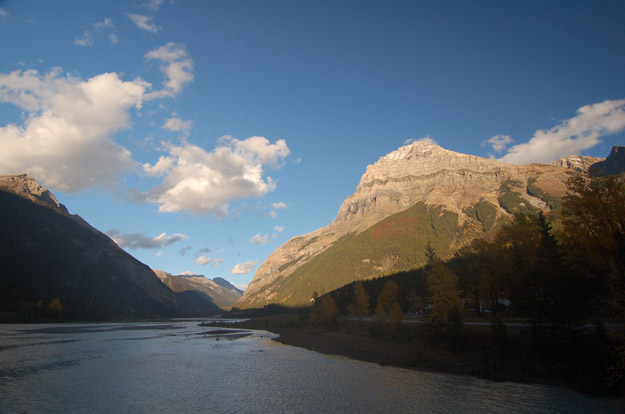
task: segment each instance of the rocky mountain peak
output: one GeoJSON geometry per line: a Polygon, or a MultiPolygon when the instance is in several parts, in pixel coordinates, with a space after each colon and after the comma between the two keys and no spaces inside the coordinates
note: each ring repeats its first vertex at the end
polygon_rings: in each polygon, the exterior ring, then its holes
{"type": "Polygon", "coordinates": [[[589,157],[587,156],[571,155],[559,159],[553,162],[553,165],[559,166],[579,172],[586,172],[594,164],[598,162],[603,161],[603,158],[589,157]]]}
{"type": "Polygon", "coordinates": [[[0,189],[12,193],[29,200],[49,207],[56,211],[66,215],[69,214],[67,209],[63,204],[59,203],[55,196],[46,188],[42,186],[33,178],[27,174],[18,174],[14,175],[4,175],[0,176],[0,189]]]}

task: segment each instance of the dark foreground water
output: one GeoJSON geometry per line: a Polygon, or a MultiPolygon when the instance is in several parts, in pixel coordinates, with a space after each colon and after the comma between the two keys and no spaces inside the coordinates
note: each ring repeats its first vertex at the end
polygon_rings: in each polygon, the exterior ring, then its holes
{"type": "Polygon", "coordinates": [[[177,321],[162,323],[19,325],[0,325],[0,413],[123,413],[195,412],[220,413],[385,413],[618,413],[624,408],[614,400],[594,398],[556,387],[492,382],[468,377],[413,371],[327,356],[302,349],[278,344],[270,340],[274,335],[264,331],[226,332],[222,329],[201,327],[198,321],[177,321]]]}

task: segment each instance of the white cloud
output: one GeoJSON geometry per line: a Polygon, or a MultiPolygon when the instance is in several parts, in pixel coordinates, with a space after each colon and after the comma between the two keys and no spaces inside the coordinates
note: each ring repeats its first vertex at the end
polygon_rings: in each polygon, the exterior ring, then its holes
{"type": "Polygon", "coordinates": [[[164,0],[148,0],[142,4],[142,6],[150,10],[157,11],[155,10],[159,10],[164,0]]]}
{"type": "Polygon", "coordinates": [[[237,288],[242,291],[245,291],[247,289],[248,285],[249,284],[240,284],[236,285],[233,285],[237,288]]]}
{"type": "Polygon", "coordinates": [[[275,189],[277,184],[269,177],[264,178],[264,166],[278,166],[280,162],[290,152],[284,140],[279,140],[272,144],[265,137],[252,137],[242,141],[232,137],[222,137],[214,151],[208,152],[200,147],[184,141],[180,145],[166,144],[167,156],[161,156],[154,165],[143,164],[144,173],[155,176],[164,176],[161,184],[150,190],[145,196],[148,201],[158,204],[160,212],[170,212],[185,211],[195,214],[211,214],[222,217],[228,214],[228,205],[232,200],[260,197],[275,189]]]}
{"type": "Polygon", "coordinates": [[[206,264],[210,263],[212,259],[208,257],[204,256],[199,256],[194,262],[201,266],[205,266],[206,264]]]}
{"type": "Polygon", "coordinates": [[[193,66],[193,61],[188,55],[184,47],[173,42],[170,42],[165,45],[146,53],[145,57],[148,61],[155,60],[160,62],[161,71],[168,77],[164,84],[165,88],[160,91],[156,91],[150,94],[149,99],[157,98],[167,96],[173,96],[181,91],[185,84],[194,80],[194,76],[192,72],[193,66]]]}
{"type": "Polygon", "coordinates": [[[0,17],[8,17],[10,15],[5,9],[1,8],[0,9],[0,17]]]}
{"type": "Polygon", "coordinates": [[[505,150],[509,144],[510,144],[514,141],[509,135],[499,134],[492,137],[487,140],[483,141],[481,145],[484,146],[488,145],[492,146],[493,150],[499,153],[505,150]]]}
{"type": "Polygon", "coordinates": [[[192,126],[192,121],[189,120],[185,121],[177,117],[173,117],[168,119],[162,127],[163,128],[171,131],[182,132],[185,136],[189,136],[188,135],[192,126]]]}
{"type": "Polygon", "coordinates": [[[111,44],[115,44],[119,43],[119,41],[118,36],[114,33],[110,33],[108,36],[109,40],[111,44]]]}
{"type": "Polygon", "coordinates": [[[253,271],[254,267],[257,265],[258,261],[254,261],[247,261],[242,263],[238,263],[231,271],[232,274],[243,275],[247,274],[253,271]]]}
{"type": "Polygon", "coordinates": [[[438,145],[438,144],[429,134],[425,136],[418,139],[408,139],[404,141],[404,145],[408,145],[417,142],[423,142],[438,145]]]}
{"type": "Polygon", "coordinates": [[[625,99],[620,100],[608,100],[598,103],[584,106],[578,109],[576,116],[568,119],[548,130],[538,130],[528,142],[516,145],[510,148],[508,152],[500,161],[516,164],[527,164],[536,162],[545,163],[550,163],[559,158],[569,155],[578,155],[583,151],[593,147],[600,143],[600,137],[618,133],[625,129],[625,99]]]}
{"type": "Polygon", "coordinates": [[[272,203],[272,208],[277,210],[280,209],[286,209],[287,207],[287,205],[283,202],[275,202],[277,203],[272,203]]]}
{"type": "Polygon", "coordinates": [[[249,243],[251,244],[255,244],[266,245],[271,243],[272,242],[268,234],[263,235],[262,237],[259,232],[258,234],[249,239],[249,243]]]}
{"type": "Polygon", "coordinates": [[[274,227],[274,229],[278,234],[282,232],[284,229],[284,227],[280,226],[278,226],[278,225],[274,227]]]}
{"type": "Polygon", "coordinates": [[[92,25],[93,29],[98,30],[107,29],[105,28],[111,29],[114,27],[112,21],[112,19],[108,18],[104,18],[102,22],[97,22],[92,25]]]}
{"type": "Polygon", "coordinates": [[[121,248],[138,249],[161,249],[169,246],[177,242],[186,240],[189,236],[179,233],[168,235],[162,232],[159,236],[153,237],[146,236],[144,231],[140,232],[123,234],[113,228],[105,233],[116,242],[121,248]]]}
{"type": "Polygon", "coordinates": [[[213,259],[213,265],[211,265],[215,268],[219,267],[220,264],[224,263],[224,259],[213,259]]]}
{"type": "Polygon", "coordinates": [[[86,29],[81,37],[76,37],[74,40],[74,44],[82,46],[89,46],[93,44],[94,40],[92,35],[90,31],[87,30],[86,29]]]}
{"type": "Polygon", "coordinates": [[[85,81],[63,73],[57,68],[42,76],[36,70],[18,71],[0,75],[0,102],[12,103],[28,113],[23,125],[9,124],[0,128],[0,174],[29,173],[43,185],[66,192],[72,192],[109,184],[121,174],[134,166],[130,151],[114,142],[112,137],[116,132],[130,127],[129,108],[141,107],[147,89],[151,86],[139,79],[129,82],[121,81],[116,73],[106,73],[95,76],[85,81]]]}
{"type": "Polygon", "coordinates": [[[277,216],[277,212],[272,210],[269,213],[270,218],[276,218],[277,216]]]}
{"type": "MultiPolygon", "coordinates": [[[[74,44],[82,46],[90,46],[95,43],[94,34],[102,31],[106,29],[113,29],[114,27],[113,23],[111,18],[104,18],[102,22],[97,22],[91,25],[84,31],[82,36],[78,37],[78,35],[74,40],[74,44]]],[[[113,45],[117,43],[117,37],[114,33],[109,33],[109,39],[113,45]]]]}
{"type": "Polygon", "coordinates": [[[160,253],[159,251],[156,255],[157,257],[161,257],[163,254],[162,250],[160,253]]]}
{"type": "Polygon", "coordinates": [[[128,18],[139,28],[155,34],[161,30],[161,27],[152,22],[153,17],[151,16],[142,15],[133,13],[129,13],[128,18]]]}

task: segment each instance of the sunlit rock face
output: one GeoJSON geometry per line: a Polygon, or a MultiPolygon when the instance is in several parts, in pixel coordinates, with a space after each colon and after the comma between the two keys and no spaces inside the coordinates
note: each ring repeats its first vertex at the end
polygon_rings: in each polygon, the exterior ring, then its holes
{"type": "Polygon", "coordinates": [[[16,175],[6,175],[0,176],[0,189],[13,193],[34,202],[45,205],[55,210],[64,214],[69,214],[67,208],[58,202],[55,196],[47,189],[34,180],[29,174],[18,174],[16,175]]]}
{"type": "MultiPolygon", "coordinates": [[[[300,289],[315,285],[312,281],[284,282],[292,276],[303,277],[297,270],[333,246],[339,239],[348,234],[358,234],[387,218],[403,211],[418,203],[423,203],[427,206],[441,206],[444,210],[456,213],[459,228],[476,220],[466,213],[480,203],[488,203],[494,207],[498,221],[511,215],[510,206],[503,202],[507,190],[516,203],[529,209],[550,210],[549,200],[562,198],[566,192],[565,184],[572,171],[585,170],[593,163],[601,160],[588,157],[569,157],[552,164],[513,165],[490,159],[450,151],[432,143],[416,142],[383,156],[375,163],[367,167],[354,194],[347,197],[340,207],[336,218],[330,225],[290,240],[273,252],[260,267],[236,307],[261,307],[268,303],[294,304],[304,304],[301,299],[293,302],[293,285],[300,289]]],[[[327,291],[337,288],[331,282],[323,286],[322,290],[327,291]]],[[[362,278],[362,273],[354,272],[352,281],[362,278]]],[[[390,266],[377,266],[386,270],[397,270],[390,266]]],[[[361,262],[366,263],[371,258],[363,257],[361,262]]],[[[464,240],[456,240],[456,244],[461,244],[464,240]]]]}

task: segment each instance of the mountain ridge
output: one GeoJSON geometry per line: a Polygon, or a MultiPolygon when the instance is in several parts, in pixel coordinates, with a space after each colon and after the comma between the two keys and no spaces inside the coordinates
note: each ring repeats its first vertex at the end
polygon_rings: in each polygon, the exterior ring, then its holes
{"type": "Polygon", "coordinates": [[[0,284],[3,288],[0,297],[0,312],[8,312],[26,320],[45,318],[68,320],[98,320],[116,318],[170,317],[180,315],[174,293],[163,284],[146,265],[137,260],[118,246],[109,238],[76,215],[70,215],[66,207],[58,202],[55,196],[26,174],[0,176],[0,225],[3,235],[0,239],[0,284]]]}
{"type": "MultiPolygon", "coordinates": [[[[270,303],[301,305],[308,303],[316,291],[308,287],[315,285],[314,276],[300,269],[312,266],[310,262],[326,252],[350,234],[357,236],[378,223],[421,203],[428,209],[439,207],[457,216],[457,227],[479,228],[482,224],[477,210],[494,212],[493,220],[497,223],[510,218],[516,211],[549,210],[555,208],[566,192],[565,184],[570,174],[587,168],[598,160],[588,157],[566,157],[558,164],[513,165],[490,159],[450,151],[432,143],[416,142],[389,153],[367,167],[354,193],[345,199],[332,223],[307,234],[292,238],[273,252],[261,265],[236,307],[261,307],[270,303]],[[294,283],[290,277],[302,279],[297,287],[304,290],[310,299],[293,301],[293,292],[286,292],[279,286],[294,283]]],[[[428,211],[420,211],[410,220],[427,220],[428,211]]],[[[385,247],[381,240],[375,249],[379,250],[385,247]]],[[[338,275],[341,280],[348,280],[344,275],[338,275]]],[[[381,274],[374,272],[369,277],[381,274]]],[[[364,256],[363,261],[372,259],[364,256]]],[[[356,280],[355,272],[351,277],[356,280]]]]}
{"type": "Polygon", "coordinates": [[[163,283],[176,293],[183,292],[199,292],[205,295],[219,308],[225,310],[230,310],[242,295],[242,292],[223,278],[216,278],[212,280],[202,275],[175,275],[159,270],[154,270],[154,272],[163,283]]]}

